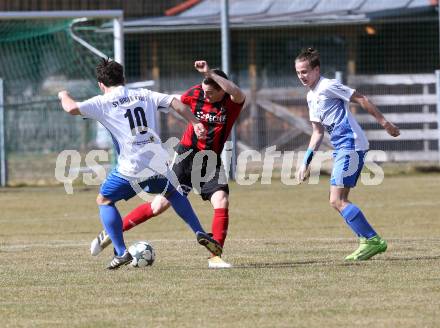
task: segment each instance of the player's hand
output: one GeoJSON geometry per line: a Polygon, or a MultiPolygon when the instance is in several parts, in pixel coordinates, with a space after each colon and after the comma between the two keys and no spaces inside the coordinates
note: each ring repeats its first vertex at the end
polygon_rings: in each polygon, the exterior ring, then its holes
{"type": "Polygon", "coordinates": [[[62,100],[61,99],[65,96],[69,94],[68,93],[66,90],[61,90],[63,91],[58,92],[58,99],[62,100]]]}
{"type": "Polygon", "coordinates": [[[309,165],[302,164],[296,174],[296,177],[297,179],[300,183],[305,181],[309,176],[310,174],[309,165]]]}
{"type": "Polygon", "coordinates": [[[396,137],[400,135],[400,131],[398,127],[392,123],[387,121],[385,121],[384,125],[383,123],[383,127],[387,132],[388,134],[394,137],[396,137]]]}
{"type": "Polygon", "coordinates": [[[206,139],[207,132],[202,123],[200,122],[198,123],[196,123],[192,126],[194,127],[194,131],[198,139],[206,139]]]}
{"type": "Polygon", "coordinates": [[[195,61],[194,66],[198,72],[205,74],[209,73],[209,67],[207,62],[203,60],[198,60],[200,61],[195,61]]]}

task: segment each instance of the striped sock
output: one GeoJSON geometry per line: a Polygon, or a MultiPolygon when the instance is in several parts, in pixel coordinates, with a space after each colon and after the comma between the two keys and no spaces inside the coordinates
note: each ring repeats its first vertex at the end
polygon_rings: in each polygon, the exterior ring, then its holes
{"type": "Polygon", "coordinates": [[[151,206],[151,203],[146,203],[137,207],[124,217],[123,222],[123,231],[126,231],[146,221],[154,216],[153,213],[151,206]]]}

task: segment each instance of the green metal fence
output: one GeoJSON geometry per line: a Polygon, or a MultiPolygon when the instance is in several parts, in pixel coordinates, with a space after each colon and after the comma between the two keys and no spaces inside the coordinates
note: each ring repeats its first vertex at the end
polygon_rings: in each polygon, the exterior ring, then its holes
{"type": "MultiPolygon", "coordinates": [[[[369,131],[372,148],[388,151],[390,160],[438,160],[438,139],[433,131],[438,131],[436,102],[431,101],[435,95],[434,71],[439,67],[439,31],[437,7],[432,6],[423,11],[396,12],[363,20],[349,21],[341,16],[340,23],[311,20],[297,23],[293,18],[289,24],[266,24],[262,17],[258,24],[239,24],[236,17],[231,26],[231,78],[247,92],[246,106],[237,123],[238,151],[251,148],[261,151],[274,144],[281,151],[304,150],[310,135],[305,97],[306,90],[299,84],[294,69],[294,58],[301,48],[311,46],[320,49],[323,75],[333,78],[338,71],[344,80],[372,98],[376,97],[381,110],[395,119],[405,132],[405,136],[395,143],[380,138],[378,125],[360,116],[361,125],[369,131]],[[398,83],[403,80],[414,81],[425,78],[426,83],[398,83]],[[366,82],[375,76],[383,82],[372,84],[366,82]],[[395,103],[382,97],[394,95],[395,103]]],[[[57,154],[64,149],[75,149],[83,153],[96,148],[96,125],[78,118],[72,118],[61,111],[55,93],[66,87],[78,100],[98,93],[93,72],[98,57],[72,39],[72,21],[51,20],[34,22],[1,21],[0,26],[0,75],[4,82],[4,104],[9,184],[55,182],[53,171],[57,154]]],[[[175,25],[172,18],[167,18],[168,27],[152,20],[146,24],[127,22],[125,29],[125,57],[126,77],[129,82],[154,80],[153,90],[169,93],[179,94],[200,81],[201,77],[193,68],[193,61],[205,58],[213,68],[221,66],[221,38],[218,18],[204,24],[196,24],[198,18],[187,18],[184,25],[175,25]]],[[[113,44],[111,27],[104,20],[78,23],[73,30],[79,36],[111,57],[113,44]]],[[[179,137],[185,125],[177,116],[167,114],[160,117],[162,138],[179,137]]]]}

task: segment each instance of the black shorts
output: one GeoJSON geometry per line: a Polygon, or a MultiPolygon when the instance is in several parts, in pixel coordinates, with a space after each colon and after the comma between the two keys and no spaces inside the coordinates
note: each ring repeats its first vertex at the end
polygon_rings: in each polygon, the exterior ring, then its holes
{"type": "Polygon", "coordinates": [[[177,147],[176,154],[172,168],[180,184],[180,188],[186,196],[194,188],[196,193],[200,194],[203,200],[210,200],[211,196],[218,190],[222,190],[229,194],[229,189],[224,168],[222,164],[221,157],[213,152],[201,151],[197,151],[179,144],[177,147]]]}

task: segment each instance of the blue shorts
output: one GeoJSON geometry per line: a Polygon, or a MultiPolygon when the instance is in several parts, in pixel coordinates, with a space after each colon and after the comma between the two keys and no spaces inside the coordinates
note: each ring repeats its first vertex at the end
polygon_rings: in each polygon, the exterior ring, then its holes
{"type": "Polygon", "coordinates": [[[363,168],[365,156],[368,151],[358,151],[342,150],[338,150],[333,152],[333,156],[334,160],[333,168],[330,180],[331,186],[347,187],[351,188],[356,186],[357,181],[363,168]]]}
{"type": "Polygon", "coordinates": [[[153,177],[138,183],[134,178],[132,182],[126,179],[121,177],[116,170],[112,170],[107,177],[101,186],[100,190],[100,194],[113,202],[116,202],[122,199],[128,200],[136,195],[142,190],[148,193],[155,194],[167,194],[173,192],[175,189],[168,179],[163,176],[155,176],[153,177]]]}

